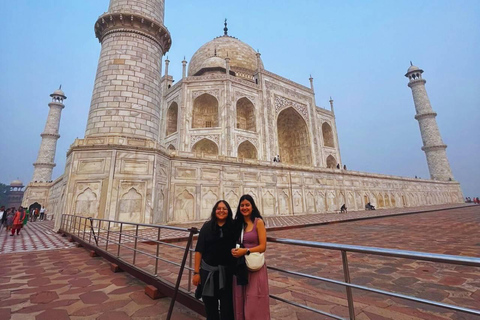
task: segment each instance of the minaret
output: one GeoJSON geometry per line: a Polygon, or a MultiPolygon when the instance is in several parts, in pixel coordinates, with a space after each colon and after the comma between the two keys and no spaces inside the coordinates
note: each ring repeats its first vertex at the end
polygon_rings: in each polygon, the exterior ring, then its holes
{"type": "Polygon", "coordinates": [[[447,146],[443,143],[435,118],[438,115],[432,109],[425,87],[426,81],[422,77],[423,70],[415,66],[410,61],[411,65],[405,75],[409,80],[408,86],[412,89],[412,93],[416,111],[415,119],[418,120],[423,144],[422,150],[425,152],[431,179],[445,181],[453,180],[453,176],[451,170],[446,154],[446,150],[447,146]]]}
{"type": "Polygon", "coordinates": [[[50,95],[52,97],[52,101],[48,104],[50,108],[44,131],[41,135],[42,139],[38,155],[37,160],[34,164],[34,170],[32,182],[46,182],[52,180],[52,172],[55,165],[54,161],[55,157],[57,141],[60,137],[59,132],[60,121],[62,109],[65,107],[62,101],[66,99],[66,97],[60,87],[60,88],[50,95]]]}
{"type": "Polygon", "coordinates": [[[85,137],[116,136],[123,136],[141,139],[158,140],[160,116],[161,87],[161,58],[169,49],[171,45],[171,36],[163,24],[164,18],[164,0],[110,0],[109,11],[99,17],[95,25],[95,33],[102,46],[97,71],[85,137]]]}

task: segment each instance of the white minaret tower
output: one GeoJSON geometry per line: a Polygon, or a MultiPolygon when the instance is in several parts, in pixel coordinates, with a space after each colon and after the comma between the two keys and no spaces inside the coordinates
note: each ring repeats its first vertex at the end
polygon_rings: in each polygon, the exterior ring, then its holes
{"type": "Polygon", "coordinates": [[[52,172],[55,165],[54,161],[55,157],[57,141],[60,137],[59,132],[60,121],[62,109],[65,107],[62,101],[66,99],[66,97],[60,87],[60,88],[50,95],[52,97],[52,101],[48,104],[50,108],[44,131],[41,135],[42,139],[38,155],[37,160],[34,164],[34,170],[32,182],[46,182],[52,180],[52,172]]]}
{"type": "Polygon", "coordinates": [[[91,103],[85,138],[93,137],[118,136],[157,141],[160,123],[161,81],[162,57],[169,49],[171,45],[171,36],[163,24],[164,18],[164,0],[110,0],[109,11],[99,17],[95,25],[95,34],[102,45],[91,103]]]}
{"type": "Polygon", "coordinates": [[[443,143],[435,118],[438,115],[432,109],[425,87],[426,81],[422,77],[423,70],[415,66],[412,63],[405,75],[409,80],[408,86],[412,89],[412,93],[416,111],[415,119],[418,120],[423,144],[422,150],[425,152],[431,179],[445,181],[453,180],[453,176],[451,170],[446,154],[447,145],[443,143]]]}

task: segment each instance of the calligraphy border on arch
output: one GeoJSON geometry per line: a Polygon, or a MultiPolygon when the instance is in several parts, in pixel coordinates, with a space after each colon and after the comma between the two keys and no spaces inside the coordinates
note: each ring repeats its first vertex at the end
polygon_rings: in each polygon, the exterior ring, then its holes
{"type": "Polygon", "coordinates": [[[279,113],[283,110],[289,107],[292,107],[301,114],[305,121],[308,123],[308,112],[307,107],[306,105],[275,94],[274,95],[274,100],[276,115],[278,116],[279,113]]]}
{"type": "Polygon", "coordinates": [[[195,144],[199,141],[205,138],[214,142],[219,146],[219,135],[215,135],[211,134],[212,135],[195,135],[191,137],[190,145],[190,149],[192,149],[195,144]]]}

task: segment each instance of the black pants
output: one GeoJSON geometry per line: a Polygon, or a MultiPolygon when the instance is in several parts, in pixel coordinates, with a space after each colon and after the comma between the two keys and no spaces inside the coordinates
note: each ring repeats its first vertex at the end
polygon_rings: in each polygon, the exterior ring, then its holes
{"type": "MultiPolygon", "coordinates": [[[[207,320],[234,320],[233,303],[233,294],[232,290],[233,280],[233,272],[227,268],[226,273],[226,280],[225,287],[221,290],[219,290],[219,275],[217,271],[214,275],[214,297],[201,296],[205,306],[207,316],[207,320]],[[220,300],[220,316],[218,310],[218,304],[220,300]]],[[[200,276],[203,284],[208,274],[208,272],[202,269],[200,271],[200,276]]]]}

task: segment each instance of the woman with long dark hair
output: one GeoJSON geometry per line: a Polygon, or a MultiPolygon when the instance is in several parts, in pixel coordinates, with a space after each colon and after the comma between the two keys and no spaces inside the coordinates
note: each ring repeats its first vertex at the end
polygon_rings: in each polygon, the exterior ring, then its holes
{"type": "Polygon", "coordinates": [[[207,316],[207,320],[234,320],[233,305],[232,288],[235,259],[231,256],[231,249],[235,247],[236,237],[234,232],[233,215],[232,211],[228,203],[224,200],[220,200],[213,207],[210,219],[202,227],[200,231],[195,251],[195,258],[193,284],[196,286],[202,285],[196,290],[200,290],[201,296],[205,306],[207,316]],[[220,316],[218,310],[218,304],[220,300],[220,316]]]}
{"type": "MultiPolygon", "coordinates": [[[[248,271],[247,278],[249,279],[247,284],[242,283],[234,276],[234,290],[233,288],[235,320],[270,320],[269,300],[268,277],[266,265],[264,264],[258,271],[248,271]]],[[[266,230],[264,222],[254,200],[250,195],[246,194],[240,198],[235,218],[235,223],[238,224],[243,231],[240,242],[244,248],[237,248],[231,250],[232,255],[236,258],[246,257],[252,253],[264,253],[266,250],[266,230]]]]}

